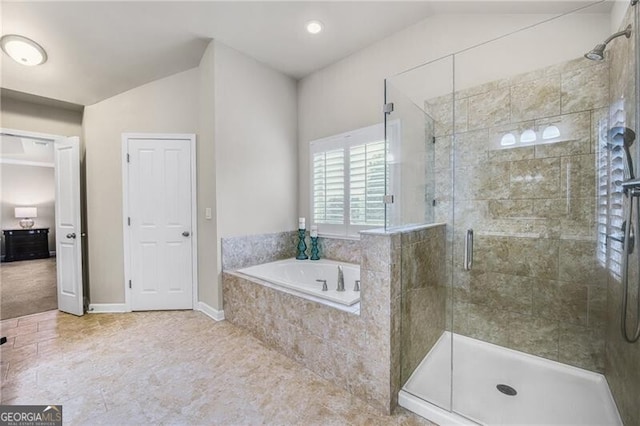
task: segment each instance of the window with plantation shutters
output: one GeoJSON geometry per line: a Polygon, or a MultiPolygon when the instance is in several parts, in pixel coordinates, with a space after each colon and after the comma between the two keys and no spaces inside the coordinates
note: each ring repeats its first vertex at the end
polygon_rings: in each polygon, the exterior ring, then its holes
{"type": "Polygon", "coordinates": [[[311,142],[310,147],[312,223],[317,225],[320,233],[326,235],[357,236],[359,231],[368,228],[383,227],[385,223],[385,208],[384,199],[387,183],[387,174],[385,165],[387,148],[384,137],[384,126],[380,124],[311,142]]]}
{"type": "Polygon", "coordinates": [[[624,100],[620,99],[610,106],[611,115],[599,119],[596,123],[597,134],[599,147],[597,156],[598,208],[597,228],[598,234],[598,249],[596,254],[602,266],[607,266],[614,277],[621,280],[624,251],[622,240],[624,234],[625,220],[625,198],[621,184],[625,179],[624,151],[621,143],[622,139],[609,138],[609,129],[616,127],[625,127],[625,121],[624,100]]]}
{"type": "Polygon", "coordinates": [[[384,195],[386,182],[385,175],[385,141],[381,140],[351,147],[349,152],[350,190],[349,198],[350,212],[350,224],[370,226],[383,226],[385,217],[384,195]]]}
{"type": "Polygon", "coordinates": [[[344,223],[345,203],[345,150],[341,148],[323,152],[318,152],[313,154],[313,210],[314,222],[318,224],[326,224],[341,225],[344,223]]]}

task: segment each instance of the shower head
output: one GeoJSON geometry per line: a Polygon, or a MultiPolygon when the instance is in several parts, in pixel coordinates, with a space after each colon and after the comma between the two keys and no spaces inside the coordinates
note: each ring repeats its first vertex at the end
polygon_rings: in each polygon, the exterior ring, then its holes
{"type": "Polygon", "coordinates": [[[598,44],[596,47],[584,55],[587,59],[596,61],[600,61],[604,60],[604,51],[606,48],[606,44],[598,44]]]}
{"type": "Polygon", "coordinates": [[[616,38],[623,36],[630,38],[632,31],[632,26],[628,25],[625,30],[616,33],[607,38],[603,43],[596,45],[596,47],[584,55],[587,59],[596,61],[600,61],[604,60],[604,52],[608,44],[609,43],[616,38]]]}

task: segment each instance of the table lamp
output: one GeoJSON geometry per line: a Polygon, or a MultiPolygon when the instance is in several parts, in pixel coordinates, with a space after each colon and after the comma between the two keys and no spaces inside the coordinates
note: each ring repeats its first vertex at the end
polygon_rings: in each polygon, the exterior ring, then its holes
{"type": "Polygon", "coordinates": [[[14,213],[15,211],[15,218],[20,219],[19,224],[24,229],[29,229],[34,226],[34,222],[33,218],[37,217],[37,207],[16,207],[14,213]]]}

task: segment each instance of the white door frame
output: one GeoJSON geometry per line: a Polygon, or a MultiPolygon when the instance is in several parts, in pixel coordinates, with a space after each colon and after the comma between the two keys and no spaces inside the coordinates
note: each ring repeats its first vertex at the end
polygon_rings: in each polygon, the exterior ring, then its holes
{"type": "MultiPolygon", "coordinates": [[[[0,128],[0,133],[20,137],[35,139],[39,139],[52,142],[54,145],[54,154],[55,152],[55,145],[67,141],[69,137],[60,135],[56,135],[8,128],[0,128]]],[[[84,291],[84,286],[88,284],[84,282],[83,270],[85,261],[82,249],[80,249],[80,260],[79,271],[77,271],[80,284],[79,291],[83,294],[80,301],[82,314],[84,314],[85,300],[87,296],[84,291]]],[[[82,213],[80,213],[79,224],[80,231],[78,237],[80,247],[85,244],[84,238],[86,234],[85,225],[82,221],[82,213]]],[[[59,269],[61,266],[57,260],[56,261],[58,271],[56,274],[56,291],[59,295],[60,287],[60,273],[59,269]]],[[[56,198],[54,201],[56,215],[58,210],[60,201],[57,197],[57,188],[56,190],[56,198]]],[[[12,164],[36,165],[41,165],[40,163],[30,164],[18,161],[12,164]]],[[[56,165],[56,160],[54,159],[53,164],[54,172],[57,176],[58,171],[56,165]]],[[[78,194],[78,205],[81,205],[83,193],[78,194]]],[[[58,241],[60,237],[56,231],[56,252],[58,247],[58,241]]],[[[57,227],[57,222],[52,226],[57,227]]],[[[57,309],[60,310],[59,302],[57,309]]]]}
{"type": "Polygon", "coordinates": [[[131,301],[131,290],[128,283],[131,278],[131,240],[130,236],[131,228],[128,224],[129,210],[129,202],[128,198],[129,186],[129,173],[127,157],[128,153],[128,142],[130,139],[181,140],[189,141],[191,148],[191,208],[192,236],[191,240],[192,256],[192,310],[197,309],[198,303],[197,232],[197,191],[196,168],[196,138],[195,134],[145,133],[122,133],[122,177],[123,215],[122,219],[123,227],[124,282],[123,282],[125,298],[125,312],[132,312],[131,301]]]}

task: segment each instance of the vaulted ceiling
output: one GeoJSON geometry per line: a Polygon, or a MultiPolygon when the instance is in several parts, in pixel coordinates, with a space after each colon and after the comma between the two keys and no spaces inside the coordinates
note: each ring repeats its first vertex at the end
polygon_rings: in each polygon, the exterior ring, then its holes
{"type": "Polygon", "coordinates": [[[295,78],[299,78],[324,67],[378,40],[437,13],[560,13],[594,1],[458,1],[447,1],[327,2],[301,1],[293,2],[251,1],[217,2],[164,2],[152,1],[130,2],[1,2],[2,34],[20,34],[36,40],[46,49],[49,59],[43,66],[23,67],[2,54],[0,85],[4,88],[82,105],[89,105],[151,81],[197,66],[209,41],[214,38],[295,78]],[[305,30],[305,23],[313,18],[324,22],[325,30],[319,35],[310,35],[305,30]]]}

